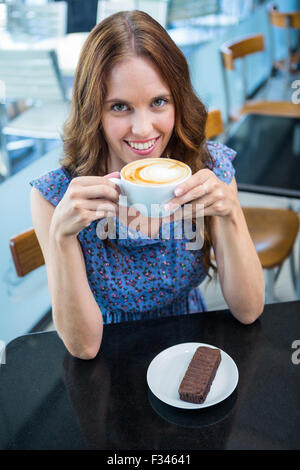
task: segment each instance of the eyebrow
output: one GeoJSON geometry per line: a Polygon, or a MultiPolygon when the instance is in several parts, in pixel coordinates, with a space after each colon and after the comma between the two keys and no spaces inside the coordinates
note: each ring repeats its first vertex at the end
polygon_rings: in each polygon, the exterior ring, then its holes
{"type": "MultiPolygon", "coordinates": [[[[105,100],[104,104],[115,103],[130,104],[132,104],[127,101],[123,99],[119,98],[112,98],[108,100],[105,100]]],[[[151,98],[151,101],[154,101],[161,98],[170,98],[173,96],[169,93],[163,93],[151,98]]]]}

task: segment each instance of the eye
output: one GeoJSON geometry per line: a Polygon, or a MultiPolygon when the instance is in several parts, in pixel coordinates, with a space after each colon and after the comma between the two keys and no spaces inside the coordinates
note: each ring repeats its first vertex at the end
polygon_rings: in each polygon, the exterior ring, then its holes
{"type": "Polygon", "coordinates": [[[122,103],[116,103],[112,105],[111,109],[114,111],[119,112],[123,112],[128,110],[128,106],[126,104],[122,103]]]}
{"type": "Polygon", "coordinates": [[[169,102],[168,101],[168,100],[164,98],[156,98],[152,103],[153,106],[156,107],[162,107],[169,102]]]}

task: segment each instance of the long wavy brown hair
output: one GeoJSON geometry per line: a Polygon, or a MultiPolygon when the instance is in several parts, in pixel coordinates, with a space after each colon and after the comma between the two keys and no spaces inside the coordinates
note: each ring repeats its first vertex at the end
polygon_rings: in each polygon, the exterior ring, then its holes
{"type": "MultiPolygon", "coordinates": [[[[126,11],[117,13],[105,19],[93,28],[83,47],[75,74],[71,110],[63,131],[64,156],[60,162],[73,176],[100,175],[107,174],[109,154],[107,145],[102,128],[102,112],[107,90],[107,84],[112,68],[126,57],[134,55],[150,59],[159,71],[163,80],[171,90],[175,111],[175,121],[174,130],[163,156],[169,155],[189,165],[194,173],[203,168],[212,166],[211,158],[206,146],[205,129],[207,117],[207,110],[194,91],[191,83],[187,61],[182,53],[162,26],[143,11],[126,11]]],[[[202,261],[207,275],[210,267],[214,268],[210,256],[211,247],[210,218],[206,216],[204,226],[204,242],[202,250],[202,261]]]]}

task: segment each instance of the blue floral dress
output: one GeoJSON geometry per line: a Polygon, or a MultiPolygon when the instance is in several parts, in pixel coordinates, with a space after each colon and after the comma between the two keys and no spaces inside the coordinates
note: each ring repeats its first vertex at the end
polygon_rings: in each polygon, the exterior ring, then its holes
{"type": "MultiPolygon", "coordinates": [[[[183,237],[176,236],[177,224],[183,221],[168,223],[167,237],[163,222],[157,238],[151,238],[140,232],[132,229],[123,224],[115,217],[115,228],[116,238],[111,241],[114,246],[109,245],[99,238],[99,225],[103,220],[94,221],[77,235],[80,243],[85,261],[87,276],[90,288],[101,310],[104,323],[113,323],[122,321],[151,318],[199,312],[207,309],[199,287],[206,276],[203,269],[201,249],[186,249],[186,244],[191,241],[183,232],[183,237]]],[[[72,176],[63,168],[58,168],[31,181],[30,184],[40,191],[45,198],[56,207],[66,192],[72,176]]],[[[235,173],[232,163],[236,152],[217,142],[208,142],[208,148],[213,160],[213,171],[222,181],[229,184],[235,173]]]]}

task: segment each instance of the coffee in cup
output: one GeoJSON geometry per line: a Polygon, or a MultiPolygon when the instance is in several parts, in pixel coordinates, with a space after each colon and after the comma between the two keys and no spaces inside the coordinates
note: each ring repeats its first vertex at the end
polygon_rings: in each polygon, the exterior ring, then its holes
{"type": "Polygon", "coordinates": [[[177,183],[190,175],[190,170],[188,166],[182,162],[173,159],[165,158],[148,158],[135,161],[128,164],[122,169],[121,174],[125,180],[135,184],[148,185],[162,185],[166,184],[177,183]]]}
{"type": "Polygon", "coordinates": [[[120,187],[121,193],[119,200],[120,205],[134,206],[142,215],[149,217],[162,217],[172,214],[174,210],[168,212],[164,210],[164,205],[174,197],[174,189],[180,184],[189,179],[192,173],[190,167],[184,163],[180,161],[168,158],[145,158],[131,162],[123,167],[120,174],[121,178],[111,178],[109,179],[120,187]]]}

